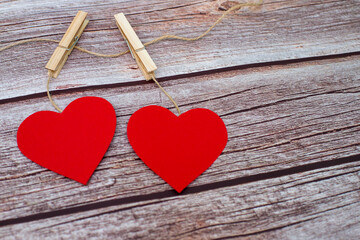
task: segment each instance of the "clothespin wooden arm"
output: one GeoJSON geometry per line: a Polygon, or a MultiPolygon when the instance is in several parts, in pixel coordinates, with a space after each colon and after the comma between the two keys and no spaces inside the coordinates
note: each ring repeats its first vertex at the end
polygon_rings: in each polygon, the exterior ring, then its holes
{"type": "Polygon", "coordinates": [[[72,51],[84,30],[90,20],[86,20],[87,13],[82,11],[78,11],[77,15],[76,15],[59,44],[59,45],[55,50],[47,64],[45,68],[49,70],[49,73],[52,77],[57,78],[68,57],[72,51]]]}
{"type": "Polygon", "coordinates": [[[121,33],[125,40],[128,44],[130,51],[132,55],[135,59],[146,80],[150,80],[154,76],[154,72],[157,68],[154,62],[151,58],[144,46],[138,37],[123,13],[121,13],[114,15],[115,19],[116,19],[116,23],[121,33]]]}

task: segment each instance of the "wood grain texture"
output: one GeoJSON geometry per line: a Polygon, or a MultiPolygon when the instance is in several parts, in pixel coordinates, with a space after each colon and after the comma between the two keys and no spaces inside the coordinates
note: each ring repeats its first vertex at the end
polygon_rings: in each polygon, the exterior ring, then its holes
{"type": "MultiPolygon", "coordinates": [[[[143,80],[142,74],[129,54],[115,59],[98,58],[76,51],[71,54],[58,79],[51,81],[52,92],[55,102],[63,109],[72,101],[83,96],[96,96],[105,98],[113,104],[117,115],[117,131],[109,149],[86,187],[80,184],[42,168],[22,155],[16,144],[16,129],[26,117],[39,110],[54,110],[45,94],[46,71],[44,67],[57,44],[33,43],[0,52],[0,239],[284,239],[358,239],[360,235],[359,201],[360,197],[360,44],[359,31],[360,5],[358,1],[323,0],[318,2],[303,0],[299,1],[265,1],[263,6],[242,9],[225,20],[207,37],[197,42],[165,41],[146,48],[158,66],[157,76],[163,86],[178,103],[182,112],[196,108],[207,108],[216,112],[224,121],[228,129],[229,141],[224,151],[214,164],[179,195],[143,164],[133,151],[127,140],[126,126],[131,114],[142,107],[154,104],[169,108],[175,113],[173,105],[153,83],[143,80]]],[[[163,34],[198,35],[216,20],[234,1],[205,0],[193,1],[100,1],[88,0],[77,2],[31,1],[4,1],[0,3],[0,47],[12,41],[36,37],[47,37],[60,40],[78,10],[89,12],[90,23],[82,35],[79,46],[105,53],[119,52],[127,49],[113,18],[114,13],[124,12],[143,43],[163,34]]]]}
{"type": "MultiPolygon", "coordinates": [[[[360,150],[360,100],[359,96],[360,84],[360,58],[356,56],[343,59],[317,61],[278,66],[239,70],[163,82],[164,86],[179,103],[183,111],[199,107],[211,109],[221,116],[228,129],[229,141],[223,153],[211,168],[189,186],[197,186],[235,178],[242,176],[252,175],[352,155],[360,150]]],[[[16,144],[16,129],[24,118],[38,110],[53,110],[46,97],[34,98],[22,101],[0,105],[3,116],[0,123],[2,158],[8,159],[0,170],[2,188],[7,189],[1,193],[0,207],[7,210],[2,214],[3,219],[25,216],[98,201],[168,190],[172,189],[143,164],[134,153],[126,138],[126,123],[133,112],[146,105],[156,104],[168,107],[173,107],[154,84],[141,84],[133,86],[55,94],[55,100],[61,107],[82,96],[97,96],[106,98],[114,105],[118,120],[118,126],[112,144],[88,185],[84,186],[44,169],[25,158],[19,151],[16,144]]]]}
{"type": "MultiPolygon", "coordinates": [[[[357,0],[347,1],[337,1],[331,0],[316,2],[308,0],[301,1],[266,1],[262,7],[247,7],[228,17],[205,38],[197,42],[165,41],[148,47],[149,54],[158,66],[157,77],[171,77],[176,75],[262,62],[267,62],[355,52],[360,50],[359,32],[360,4],[357,0]]],[[[119,52],[128,49],[116,25],[113,15],[124,11],[142,41],[146,42],[164,34],[176,34],[189,37],[198,35],[208,28],[224,12],[218,9],[222,1],[199,0],[169,1],[109,1],[102,3],[91,0],[71,4],[67,1],[38,1],[10,2],[0,3],[0,18],[1,46],[13,41],[38,37],[61,39],[77,11],[82,10],[88,12],[90,22],[81,38],[78,45],[97,52],[108,53],[119,52]]],[[[46,71],[44,67],[57,44],[51,43],[31,43],[4,51],[0,56],[0,99],[10,99],[21,96],[45,92],[46,71]]],[[[100,58],[74,51],[69,58],[59,77],[53,84],[52,89],[63,89],[119,83],[143,81],[143,77],[135,62],[129,54],[115,59],[100,58]]]]}
{"type": "Polygon", "coordinates": [[[279,178],[260,181],[175,197],[165,197],[154,200],[148,200],[127,204],[121,204],[110,207],[36,221],[0,228],[0,235],[12,240],[24,236],[36,239],[50,238],[55,239],[67,239],[76,237],[80,239],[96,238],[101,239],[245,239],[356,239],[360,234],[359,200],[360,194],[360,167],[359,162],[335,167],[285,176],[279,178]]]}

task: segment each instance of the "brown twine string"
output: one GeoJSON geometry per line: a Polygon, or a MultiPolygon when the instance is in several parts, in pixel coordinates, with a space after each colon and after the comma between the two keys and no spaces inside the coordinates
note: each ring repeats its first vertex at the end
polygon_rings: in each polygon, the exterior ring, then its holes
{"type": "Polygon", "coordinates": [[[58,106],[53,100],[50,93],[49,88],[50,81],[52,77],[52,76],[49,71],[46,87],[47,89],[47,95],[51,103],[54,107],[55,109],[61,113],[62,111],[63,110],[59,107],[58,106]]]}
{"type": "MultiPolygon", "coordinates": [[[[222,14],[222,16],[217,19],[205,32],[196,37],[191,38],[174,35],[164,35],[154,39],[144,44],[144,46],[148,46],[167,39],[174,39],[186,41],[195,41],[200,39],[204,37],[229,14],[243,7],[250,6],[259,6],[263,4],[263,0],[258,1],[260,2],[254,3],[244,3],[238,4],[230,8],[222,14]]],[[[17,41],[10,44],[1,48],[0,47],[0,52],[13,47],[19,45],[31,42],[50,42],[59,43],[60,41],[55,40],[51,39],[41,38],[32,38],[30,39],[17,41]]],[[[78,46],[74,46],[74,48],[82,52],[92,55],[100,57],[109,58],[115,58],[126,54],[130,52],[129,50],[113,54],[107,54],[97,53],[78,46]]],[[[161,86],[153,75],[152,79],[157,85],[172,102],[176,108],[180,116],[181,113],[178,106],[174,100],[161,86]]],[[[62,111],[55,103],[50,95],[49,86],[52,75],[49,73],[47,84],[47,94],[50,101],[57,111],[62,112],[62,111]]]]}
{"type": "Polygon", "coordinates": [[[163,92],[169,99],[174,105],[177,110],[179,115],[181,114],[181,112],[177,104],[173,98],[172,98],[170,94],[168,94],[165,90],[159,83],[156,79],[154,73],[152,76],[152,79],[163,92]]]}

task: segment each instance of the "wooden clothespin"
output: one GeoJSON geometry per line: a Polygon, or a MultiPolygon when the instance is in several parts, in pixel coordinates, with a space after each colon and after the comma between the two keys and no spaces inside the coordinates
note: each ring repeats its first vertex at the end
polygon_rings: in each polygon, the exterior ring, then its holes
{"type": "Polygon", "coordinates": [[[114,15],[115,19],[116,19],[116,23],[122,35],[127,43],[131,53],[133,57],[136,61],[146,80],[151,80],[154,75],[154,72],[157,68],[144,46],[138,37],[123,13],[121,13],[114,15]]]}
{"type": "Polygon", "coordinates": [[[59,45],[55,50],[47,64],[46,67],[49,71],[52,77],[57,78],[68,57],[72,51],[79,39],[89,21],[86,19],[87,13],[82,11],[78,11],[77,15],[76,15],[59,44],[59,45]]]}

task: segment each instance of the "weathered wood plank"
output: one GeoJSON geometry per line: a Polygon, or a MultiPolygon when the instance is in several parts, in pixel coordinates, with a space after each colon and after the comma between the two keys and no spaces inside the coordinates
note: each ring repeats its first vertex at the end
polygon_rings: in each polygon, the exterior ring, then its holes
{"type": "MultiPolygon", "coordinates": [[[[360,3],[356,1],[328,1],[314,2],[309,0],[295,1],[266,1],[262,7],[245,8],[226,19],[207,37],[197,42],[165,41],[147,48],[158,67],[157,77],[171,77],[176,75],[249,64],[345,53],[360,51],[359,25],[360,11],[360,3]]],[[[94,51],[106,53],[119,52],[128,48],[114,22],[113,15],[119,12],[126,13],[142,41],[146,42],[163,34],[178,34],[186,36],[194,36],[199,34],[212,24],[223,12],[218,8],[223,1],[200,0],[196,1],[163,1],[155,0],[143,2],[135,1],[108,1],[104,3],[92,0],[76,3],[52,1],[42,1],[4,2],[0,3],[0,47],[12,41],[38,37],[48,37],[60,40],[78,9],[89,12],[90,22],[78,45],[94,51]]],[[[44,92],[44,85],[46,74],[44,67],[54,49],[56,44],[32,43],[8,50],[0,53],[0,100],[44,92]]],[[[97,58],[74,50],[59,77],[52,85],[52,89],[64,89],[107,84],[143,81],[143,77],[134,60],[128,55],[115,59],[97,58]]]]}
{"type": "MultiPolygon", "coordinates": [[[[164,86],[177,101],[183,111],[199,107],[208,108],[218,113],[223,119],[228,129],[229,141],[224,152],[214,164],[190,186],[197,186],[271,171],[358,154],[360,147],[360,93],[360,56],[345,58],[292,64],[281,66],[270,66],[231,71],[163,82],[164,86]]],[[[54,96],[56,102],[62,107],[79,97],[89,95],[104,97],[114,104],[118,118],[118,125],[115,136],[108,152],[87,186],[82,185],[44,169],[24,157],[19,151],[16,144],[16,130],[22,120],[35,111],[53,109],[45,96],[0,105],[0,155],[2,167],[0,169],[0,188],[4,189],[0,194],[1,219],[8,219],[117,198],[122,198],[165,191],[172,189],[143,164],[136,156],[128,143],[126,135],[126,123],[133,112],[146,105],[155,104],[172,107],[167,98],[152,84],[143,83],[139,85],[71,92],[62,92],[54,96]]]]}
{"type": "Polygon", "coordinates": [[[44,239],[71,239],[75,238],[86,239],[100,238],[105,239],[111,238],[132,239],[279,239],[357,239],[360,234],[360,220],[358,212],[360,211],[360,161],[357,162],[280,177],[201,192],[196,194],[180,195],[176,197],[166,197],[154,200],[137,202],[136,204],[120,204],[115,206],[73,214],[69,214],[21,224],[11,225],[0,228],[0,236],[9,239],[21,239],[25,238],[44,239]]]}

